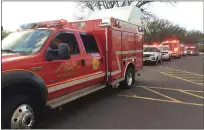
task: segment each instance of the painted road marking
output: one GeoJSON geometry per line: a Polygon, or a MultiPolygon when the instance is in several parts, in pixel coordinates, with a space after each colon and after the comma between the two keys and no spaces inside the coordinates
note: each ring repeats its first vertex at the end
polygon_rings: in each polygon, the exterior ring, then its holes
{"type": "Polygon", "coordinates": [[[195,84],[202,86],[204,86],[204,85],[191,81],[190,80],[179,77],[175,76],[162,72],[159,73],[161,73],[168,76],[179,79],[189,82],[195,84]]]}
{"type": "MultiPolygon", "coordinates": [[[[166,75],[170,77],[171,77],[179,79],[192,83],[200,86],[204,86],[204,84],[195,82],[191,81],[193,80],[187,79],[184,77],[179,76],[170,74],[167,73],[169,72],[163,72],[153,69],[146,67],[146,68],[159,73],[166,75]]],[[[194,77],[198,77],[198,75],[201,77],[201,76],[202,75],[193,73],[189,72],[189,76],[190,74],[191,76],[194,75],[194,77]]],[[[170,68],[167,67],[163,67],[168,69],[170,68]]],[[[172,70],[171,67],[170,69],[172,70]]],[[[173,70],[175,70],[174,68],[173,70]]]]}
{"type": "Polygon", "coordinates": [[[183,91],[179,91],[187,94],[188,94],[192,96],[198,97],[199,98],[204,99],[204,97],[194,94],[193,94],[189,92],[183,91]]]}
{"type": "Polygon", "coordinates": [[[131,98],[136,98],[140,99],[149,100],[161,102],[173,103],[178,104],[188,105],[195,106],[199,106],[203,107],[204,105],[204,104],[193,103],[181,102],[177,102],[169,100],[165,100],[152,98],[139,96],[136,95],[132,96],[119,94],[117,95],[120,96],[131,98]]]}
{"type": "Polygon", "coordinates": [[[186,76],[182,76],[186,78],[199,79],[203,79],[203,77],[197,77],[190,75],[184,75],[186,76]]]}
{"type": "Polygon", "coordinates": [[[190,81],[199,81],[197,82],[201,81],[203,84],[204,80],[197,80],[194,79],[190,81]]]}
{"type": "Polygon", "coordinates": [[[187,95],[189,95],[200,99],[204,99],[204,97],[202,97],[202,96],[191,93],[189,92],[204,93],[204,91],[191,90],[179,89],[168,88],[158,87],[142,86],[136,86],[142,88],[143,88],[147,90],[157,94],[164,97],[168,98],[170,100],[158,99],[153,98],[149,97],[139,96],[133,93],[130,93],[130,95],[128,94],[129,95],[125,94],[118,94],[118,96],[121,96],[130,98],[134,98],[148,100],[156,101],[160,102],[164,102],[178,104],[188,105],[195,106],[199,106],[203,107],[204,105],[204,104],[194,103],[192,103],[180,101],[174,98],[172,98],[168,96],[154,90],[151,89],[162,89],[174,91],[179,91],[177,92],[183,93],[187,95]]]}
{"type": "Polygon", "coordinates": [[[204,91],[193,90],[185,89],[177,89],[173,88],[161,87],[157,87],[143,86],[136,86],[139,87],[143,87],[155,89],[162,89],[166,90],[179,91],[193,92],[198,93],[204,93],[204,91]]]}
{"type": "Polygon", "coordinates": [[[172,68],[168,67],[160,66],[161,67],[169,69],[178,71],[191,74],[202,76],[204,76],[204,75],[198,74],[195,73],[182,70],[172,68]]]}
{"type": "MultiPolygon", "coordinates": [[[[204,93],[204,91],[188,90],[182,89],[165,88],[157,87],[141,86],[136,86],[139,87],[143,88],[147,88],[151,89],[149,88],[154,89],[163,89],[175,91],[181,92],[189,95],[203,99],[204,99],[204,97],[202,96],[191,93],[189,92],[199,93],[197,92],[204,93]]],[[[174,101],[177,99],[173,99],[174,101]]]]}
{"type": "MultiPolygon", "coordinates": [[[[178,73],[180,74],[176,73],[178,74],[166,72],[165,73],[177,76],[189,76],[189,74],[187,73],[178,73]]],[[[204,78],[203,76],[200,76],[194,75],[194,77],[203,78],[204,78]]],[[[192,74],[191,75],[192,77],[192,74]]]]}
{"type": "Polygon", "coordinates": [[[155,93],[168,99],[176,102],[182,102],[173,98],[163,94],[153,90],[146,87],[141,87],[143,88],[154,93],[155,93]]]}

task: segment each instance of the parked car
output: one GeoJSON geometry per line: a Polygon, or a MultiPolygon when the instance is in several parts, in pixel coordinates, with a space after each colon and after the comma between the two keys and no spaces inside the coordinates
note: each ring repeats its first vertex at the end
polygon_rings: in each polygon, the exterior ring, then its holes
{"type": "Polygon", "coordinates": [[[188,48],[184,47],[184,51],[182,52],[184,52],[184,56],[188,55],[187,54],[187,49],[188,48]]]}
{"type": "Polygon", "coordinates": [[[144,46],[143,53],[143,62],[146,63],[154,63],[156,66],[157,64],[162,62],[162,56],[161,52],[157,47],[153,46],[144,46]]]}
{"type": "Polygon", "coordinates": [[[171,51],[169,46],[167,45],[161,45],[158,47],[161,51],[163,61],[164,60],[169,60],[170,62],[171,58],[171,51]]]}

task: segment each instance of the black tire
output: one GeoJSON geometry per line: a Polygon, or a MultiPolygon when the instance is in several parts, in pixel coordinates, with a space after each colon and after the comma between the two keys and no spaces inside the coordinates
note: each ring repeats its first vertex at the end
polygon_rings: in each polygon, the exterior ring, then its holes
{"type": "Polygon", "coordinates": [[[158,56],[156,60],[154,63],[155,66],[157,66],[159,61],[158,60],[158,56]]]}
{"type": "Polygon", "coordinates": [[[39,114],[37,106],[35,103],[35,102],[30,96],[26,95],[16,95],[11,98],[7,99],[3,105],[2,112],[2,128],[5,129],[11,129],[11,120],[14,113],[17,108],[22,105],[25,104],[29,105],[33,110],[34,116],[34,122],[33,127],[30,128],[35,128],[37,120],[38,120],[40,115],[39,114]]]}
{"type": "Polygon", "coordinates": [[[121,85],[120,86],[124,89],[130,89],[134,83],[135,81],[135,72],[133,67],[128,67],[126,71],[125,78],[125,80],[121,82],[121,85]],[[132,76],[132,83],[130,84],[128,84],[128,75],[131,74],[132,76]]]}
{"type": "Polygon", "coordinates": [[[162,61],[162,57],[159,62],[161,65],[162,61]]]}
{"type": "Polygon", "coordinates": [[[171,61],[171,56],[169,54],[169,58],[168,61],[171,61]]]}

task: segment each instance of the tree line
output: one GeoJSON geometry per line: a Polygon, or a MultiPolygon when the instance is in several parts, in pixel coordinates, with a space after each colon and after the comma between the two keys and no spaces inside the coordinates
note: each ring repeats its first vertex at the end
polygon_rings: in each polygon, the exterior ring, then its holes
{"type": "Polygon", "coordinates": [[[192,44],[203,43],[204,38],[204,34],[200,31],[196,30],[191,30],[189,31],[184,28],[174,24],[168,20],[162,19],[157,19],[152,21],[151,21],[146,24],[146,27],[144,33],[145,33],[144,37],[145,41],[145,43],[150,44],[154,42],[160,43],[165,40],[171,38],[169,39],[174,38],[178,39],[181,43],[188,44],[192,44]]]}

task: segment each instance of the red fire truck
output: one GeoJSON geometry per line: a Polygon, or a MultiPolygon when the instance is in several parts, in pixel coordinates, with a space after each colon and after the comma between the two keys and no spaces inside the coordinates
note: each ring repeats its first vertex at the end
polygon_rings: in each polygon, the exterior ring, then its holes
{"type": "Polygon", "coordinates": [[[22,25],[20,30],[12,33],[2,41],[2,84],[1,88],[2,94],[2,128],[33,128],[40,116],[46,105],[54,109],[64,104],[96,91],[109,86],[116,88],[120,86],[126,89],[130,88],[134,82],[136,75],[139,75],[139,71],[143,69],[143,30],[140,24],[136,24],[139,20],[135,10],[139,12],[135,6],[127,13],[133,22],[123,19],[119,19],[112,16],[109,18],[104,18],[71,22],[64,20],[59,20],[42,22],[26,24],[22,25]]]}
{"type": "Polygon", "coordinates": [[[182,52],[181,46],[180,45],[179,40],[166,40],[168,41],[164,41],[160,44],[163,45],[168,45],[170,47],[171,51],[171,56],[177,58],[181,58],[182,52]]]}
{"type": "Polygon", "coordinates": [[[185,44],[185,48],[187,49],[187,54],[189,55],[193,55],[198,56],[199,54],[199,49],[198,45],[194,44],[185,44]]]}

